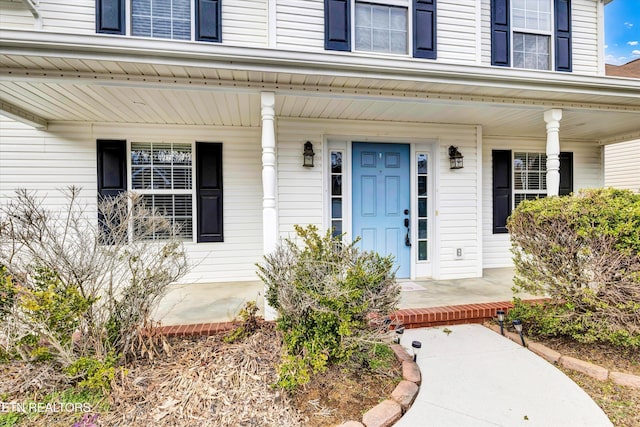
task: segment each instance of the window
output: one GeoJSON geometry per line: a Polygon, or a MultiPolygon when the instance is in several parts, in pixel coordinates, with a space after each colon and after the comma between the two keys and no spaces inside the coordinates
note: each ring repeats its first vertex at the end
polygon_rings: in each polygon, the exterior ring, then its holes
{"type": "Polygon", "coordinates": [[[331,159],[330,181],[331,203],[330,213],[331,219],[331,224],[334,236],[342,234],[343,230],[343,156],[343,151],[331,151],[330,155],[331,159]]]}
{"type": "Polygon", "coordinates": [[[546,178],[546,155],[542,153],[532,153],[514,152],[513,169],[513,175],[514,189],[513,193],[514,207],[524,200],[530,200],[538,198],[545,197],[547,193],[546,178]]]}
{"type": "MultiPolygon", "coordinates": [[[[177,231],[178,236],[189,240],[193,239],[193,211],[192,207],[193,193],[192,148],[190,144],[156,143],[134,142],[131,145],[131,189],[143,195],[146,207],[168,219],[177,231]]],[[[160,239],[167,236],[158,235],[155,231],[150,231],[154,239],[160,239]]]]}
{"type": "MultiPolygon", "coordinates": [[[[492,150],[492,198],[493,220],[493,233],[508,233],[507,220],[514,207],[524,200],[529,200],[547,196],[546,170],[546,154],[537,152],[513,152],[510,150],[492,150]]],[[[560,196],[568,195],[573,192],[573,152],[560,152],[559,157],[560,164],[559,171],[560,179],[558,192],[560,196]]]]}
{"type": "Polygon", "coordinates": [[[96,0],[96,33],[127,35],[178,40],[192,40],[212,42],[221,42],[221,0],[96,0]]]}
{"type": "Polygon", "coordinates": [[[417,156],[417,190],[418,220],[418,251],[417,255],[419,261],[425,261],[429,259],[428,248],[428,222],[429,218],[428,211],[429,198],[428,189],[428,181],[429,177],[428,172],[428,155],[419,153],[417,156]]]}
{"type": "Polygon", "coordinates": [[[495,66],[510,67],[544,70],[554,69],[557,71],[572,72],[572,29],[571,0],[490,0],[491,26],[491,64],[495,66]]]}
{"type": "Polygon", "coordinates": [[[132,26],[131,33],[135,36],[140,36],[172,39],[191,40],[191,0],[132,0],[131,25],[132,26]]]}
{"type": "MultiPolygon", "coordinates": [[[[223,200],[222,143],[200,142],[182,144],[132,141],[128,152],[126,140],[97,140],[97,184],[99,198],[114,196],[129,189],[142,195],[146,206],[169,220],[182,239],[200,242],[223,242],[223,200]]],[[[154,239],[161,239],[165,237],[154,230],[145,230],[145,234],[151,234],[154,239]]]]}
{"type": "Polygon", "coordinates": [[[436,42],[436,0],[380,0],[371,2],[352,0],[324,0],[325,46],[326,50],[347,51],[353,50],[384,53],[403,54],[413,53],[413,57],[419,58],[436,59],[437,55],[436,42]],[[352,15],[354,19],[352,28],[352,15]]]}
{"type": "Polygon", "coordinates": [[[407,35],[407,8],[403,7],[357,2],[355,4],[355,50],[368,51],[387,53],[406,54],[408,50],[407,35]]]}
{"type": "Polygon", "coordinates": [[[551,65],[550,54],[551,24],[551,0],[512,0],[513,46],[513,67],[521,68],[549,70],[551,65]]]}

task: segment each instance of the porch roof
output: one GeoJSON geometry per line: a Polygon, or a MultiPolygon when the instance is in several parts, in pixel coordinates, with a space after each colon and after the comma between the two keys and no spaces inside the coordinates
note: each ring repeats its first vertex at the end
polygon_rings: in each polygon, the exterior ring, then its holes
{"type": "Polygon", "coordinates": [[[545,138],[546,134],[542,113],[549,108],[562,108],[561,138],[595,141],[605,144],[640,137],[640,80],[492,67],[448,64],[399,58],[392,59],[360,54],[292,52],[280,50],[247,48],[95,35],[72,35],[13,30],[0,30],[0,111],[39,126],[54,121],[204,125],[260,126],[260,91],[276,92],[276,114],[280,117],[443,123],[481,125],[484,135],[509,137],[520,136],[545,138]]]}

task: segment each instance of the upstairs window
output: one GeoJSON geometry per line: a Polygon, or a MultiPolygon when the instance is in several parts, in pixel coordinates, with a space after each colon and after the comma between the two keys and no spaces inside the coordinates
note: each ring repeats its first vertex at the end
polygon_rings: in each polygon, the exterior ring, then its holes
{"type": "Polygon", "coordinates": [[[96,0],[96,33],[102,33],[179,40],[190,40],[214,42],[221,42],[221,0],[96,0]],[[126,16],[127,3],[129,16],[126,16]]]}
{"type": "Polygon", "coordinates": [[[400,54],[407,54],[408,50],[407,27],[407,7],[402,7],[359,2],[355,2],[355,50],[400,54]]]}
{"type": "Polygon", "coordinates": [[[572,71],[571,6],[571,0],[491,0],[491,64],[497,66],[544,70],[552,70],[568,72],[572,71]]]}
{"type": "Polygon", "coordinates": [[[340,51],[361,51],[398,54],[408,54],[412,52],[414,58],[437,59],[436,0],[381,0],[369,2],[353,0],[324,0],[325,24],[325,49],[340,51]]]}
{"type": "Polygon", "coordinates": [[[513,45],[513,67],[521,68],[549,70],[551,66],[550,46],[552,17],[550,0],[512,0],[513,45]]]}
{"type": "Polygon", "coordinates": [[[132,11],[131,15],[132,27],[131,32],[133,36],[137,36],[172,39],[187,40],[191,40],[191,0],[132,0],[132,11]]]}

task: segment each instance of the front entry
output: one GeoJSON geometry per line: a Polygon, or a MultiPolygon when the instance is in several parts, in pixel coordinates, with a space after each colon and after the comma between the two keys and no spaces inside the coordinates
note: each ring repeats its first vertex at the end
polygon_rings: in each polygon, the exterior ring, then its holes
{"type": "Polygon", "coordinates": [[[353,195],[353,235],[361,237],[360,246],[362,250],[375,251],[384,256],[391,254],[395,257],[396,276],[401,279],[410,277],[411,270],[410,229],[410,149],[408,144],[369,143],[354,142],[352,147],[353,195]]]}

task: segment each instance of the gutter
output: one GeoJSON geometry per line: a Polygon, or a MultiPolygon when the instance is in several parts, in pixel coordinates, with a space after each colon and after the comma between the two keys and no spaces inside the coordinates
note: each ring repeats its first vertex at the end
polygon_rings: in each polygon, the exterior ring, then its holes
{"type": "Polygon", "coordinates": [[[1,29],[0,34],[0,54],[13,55],[67,58],[102,61],[106,60],[135,63],[144,63],[218,69],[360,78],[387,79],[405,81],[528,90],[558,91],[640,99],[640,80],[619,79],[605,76],[590,76],[550,71],[525,70],[490,66],[449,64],[405,57],[389,58],[359,53],[327,51],[307,52],[268,48],[239,47],[198,42],[168,41],[127,36],[117,36],[98,34],[70,34],[35,31],[1,29]]]}

